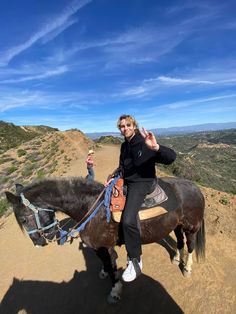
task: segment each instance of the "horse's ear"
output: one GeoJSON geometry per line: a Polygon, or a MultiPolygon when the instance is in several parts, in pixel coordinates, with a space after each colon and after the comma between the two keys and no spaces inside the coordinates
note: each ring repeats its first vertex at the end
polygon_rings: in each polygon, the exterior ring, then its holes
{"type": "Polygon", "coordinates": [[[5,190],[5,194],[8,201],[9,202],[12,204],[16,205],[20,203],[20,197],[13,194],[13,193],[6,191],[5,190]]]}
{"type": "Polygon", "coordinates": [[[24,187],[24,186],[18,183],[16,183],[15,186],[17,195],[21,195],[20,194],[22,191],[24,187]]]}

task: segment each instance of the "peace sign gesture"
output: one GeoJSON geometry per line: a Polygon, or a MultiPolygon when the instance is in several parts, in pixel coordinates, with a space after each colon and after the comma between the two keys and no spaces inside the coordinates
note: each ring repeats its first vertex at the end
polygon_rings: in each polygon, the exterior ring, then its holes
{"type": "Polygon", "coordinates": [[[145,140],[145,144],[152,150],[157,151],[159,150],[159,145],[156,141],[156,139],[153,133],[149,131],[147,131],[143,126],[142,129],[140,131],[141,134],[145,140]]]}

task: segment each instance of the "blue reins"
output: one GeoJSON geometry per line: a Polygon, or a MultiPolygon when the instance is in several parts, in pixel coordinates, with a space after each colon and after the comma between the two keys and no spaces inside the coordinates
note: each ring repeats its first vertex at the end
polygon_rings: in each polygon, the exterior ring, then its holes
{"type": "Polygon", "coordinates": [[[84,229],[88,222],[92,220],[98,212],[101,206],[104,205],[106,209],[106,217],[108,224],[110,221],[111,217],[110,206],[110,202],[112,190],[117,181],[120,177],[119,175],[114,178],[104,190],[105,192],[104,198],[92,212],[86,219],[86,220],[82,223],[76,228],[74,228],[70,231],[66,231],[62,229],[60,229],[60,233],[59,244],[62,245],[66,242],[69,237],[75,237],[75,234],[77,234],[84,229]]]}

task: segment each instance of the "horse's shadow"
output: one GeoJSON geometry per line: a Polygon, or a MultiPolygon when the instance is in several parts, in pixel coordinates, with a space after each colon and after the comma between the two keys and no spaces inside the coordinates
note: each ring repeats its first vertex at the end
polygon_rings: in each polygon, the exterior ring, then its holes
{"type": "Polygon", "coordinates": [[[80,245],[86,264],[86,271],[75,271],[72,279],[68,282],[54,283],[56,282],[42,281],[20,280],[14,278],[12,284],[6,293],[0,306],[0,314],[15,314],[22,310],[29,314],[36,314],[55,313],[59,314],[66,313],[79,313],[83,314],[92,313],[104,313],[115,314],[120,313],[124,314],[134,313],[138,314],[153,313],[184,313],[160,283],[143,274],[135,281],[129,284],[124,284],[122,299],[117,305],[109,305],[106,300],[106,297],[109,293],[111,288],[109,280],[99,280],[98,273],[101,268],[100,262],[92,249],[80,245]]]}

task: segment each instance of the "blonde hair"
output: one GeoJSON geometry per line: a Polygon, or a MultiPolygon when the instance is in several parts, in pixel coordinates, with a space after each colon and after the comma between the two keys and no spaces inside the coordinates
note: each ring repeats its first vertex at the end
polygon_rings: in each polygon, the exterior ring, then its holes
{"type": "Polygon", "coordinates": [[[120,126],[121,120],[125,119],[128,122],[132,124],[133,124],[134,128],[138,129],[136,128],[138,128],[138,124],[134,117],[130,115],[121,115],[118,120],[117,123],[117,128],[120,129],[120,126]]]}

